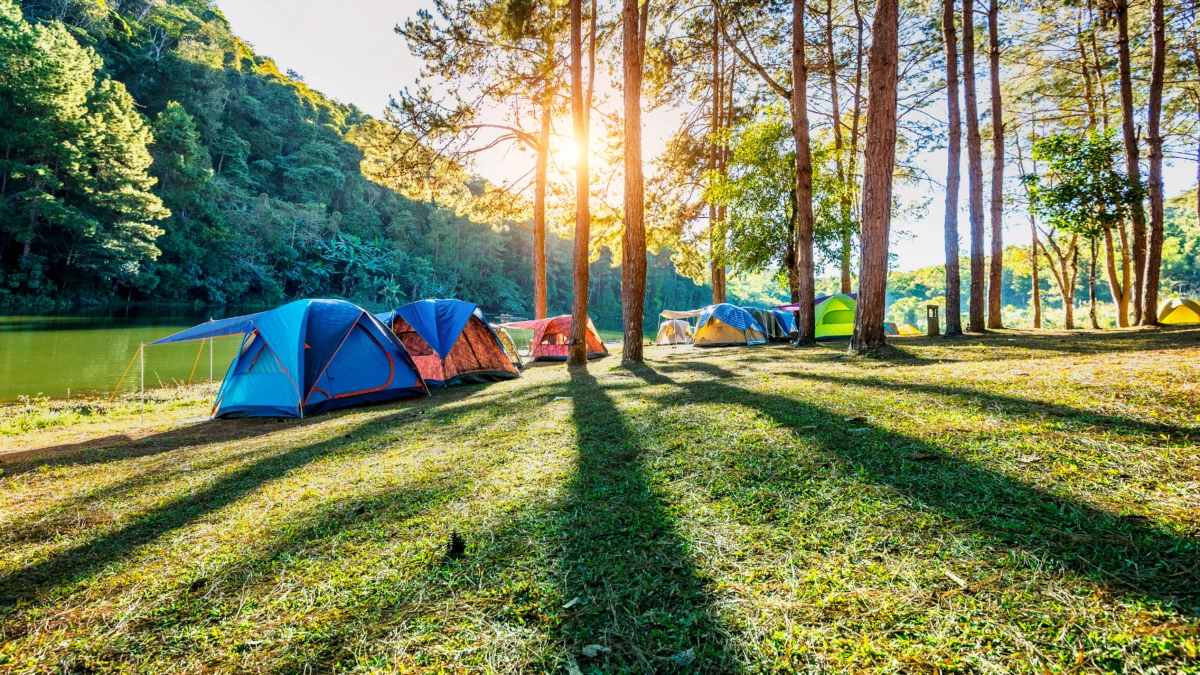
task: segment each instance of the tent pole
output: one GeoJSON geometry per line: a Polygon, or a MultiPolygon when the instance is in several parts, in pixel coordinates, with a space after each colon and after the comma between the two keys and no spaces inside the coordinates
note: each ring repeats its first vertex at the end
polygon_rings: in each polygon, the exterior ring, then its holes
{"type": "Polygon", "coordinates": [[[209,354],[210,358],[209,367],[210,372],[209,375],[209,382],[211,386],[213,379],[213,338],[209,338],[209,354]]]}
{"type": "Polygon", "coordinates": [[[144,426],[144,406],[145,402],[144,387],[144,343],[139,348],[140,378],[140,397],[141,401],[140,410],[140,424],[144,426]]]}

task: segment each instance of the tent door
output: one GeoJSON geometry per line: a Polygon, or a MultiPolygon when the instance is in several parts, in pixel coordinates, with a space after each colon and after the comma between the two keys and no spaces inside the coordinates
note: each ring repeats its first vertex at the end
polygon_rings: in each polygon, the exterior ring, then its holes
{"type": "Polygon", "coordinates": [[[360,321],[353,325],[324,370],[311,389],[305,403],[316,403],[329,399],[337,399],[377,392],[388,388],[395,378],[395,361],[390,353],[360,321]]]}

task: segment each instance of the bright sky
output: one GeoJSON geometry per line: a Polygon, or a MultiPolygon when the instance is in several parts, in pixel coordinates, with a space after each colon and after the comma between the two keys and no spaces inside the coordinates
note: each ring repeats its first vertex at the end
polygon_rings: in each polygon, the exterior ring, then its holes
{"type": "MultiPolygon", "coordinates": [[[[236,34],[254,45],[258,53],[274,58],[281,70],[294,69],[311,86],[340,101],[354,104],[371,115],[380,115],[391,95],[415,82],[421,66],[392,28],[422,8],[432,7],[431,0],[340,0],[333,9],[327,0],[217,0],[236,34]]],[[[893,222],[893,231],[909,233],[907,237],[893,236],[892,250],[898,255],[898,269],[907,270],[944,263],[943,228],[944,194],[940,187],[926,186],[901,188],[902,200],[932,199],[926,212],[920,218],[902,218],[893,222]]],[[[658,155],[677,121],[669,110],[647,116],[644,136],[646,158],[658,155]]],[[[1173,196],[1195,185],[1195,163],[1177,162],[1164,168],[1165,195],[1173,196]]],[[[476,168],[482,175],[496,182],[524,174],[524,167],[517,170],[501,156],[489,157],[476,168]]],[[[1005,243],[1026,244],[1030,241],[1028,222],[1018,210],[1006,216],[1005,243]]],[[[938,180],[945,180],[946,158],[944,151],[925,153],[916,162],[938,180]]],[[[960,225],[966,254],[966,173],[964,165],[960,225]]]]}

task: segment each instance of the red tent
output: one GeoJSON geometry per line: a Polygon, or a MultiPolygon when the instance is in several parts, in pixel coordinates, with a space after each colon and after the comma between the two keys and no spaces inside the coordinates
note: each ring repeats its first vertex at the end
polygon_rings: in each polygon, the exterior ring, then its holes
{"type": "MultiPolygon", "coordinates": [[[[558,317],[501,324],[506,328],[532,330],[534,334],[531,343],[531,359],[535,361],[563,361],[567,359],[571,328],[573,323],[571,315],[562,315],[558,317]]],[[[587,358],[591,359],[606,356],[608,352],[598,334],[591,319],[589,317],[586,335],[587,351],[587,358]]]]}

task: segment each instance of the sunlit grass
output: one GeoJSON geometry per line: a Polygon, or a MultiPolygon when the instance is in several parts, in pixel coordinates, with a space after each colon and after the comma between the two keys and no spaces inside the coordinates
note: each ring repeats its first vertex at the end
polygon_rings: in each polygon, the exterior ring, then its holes
{"type": "Polygon", "coordinates": [[[126,399],[105,416],[42,401],[0,409],[0,470],[0,672],[460,672],[841,671],[1196,672],[1200,618],[1200,330],[1059,334],[1003,333],[959,340],[899,339],[882,359],[847,358],[840,345],[714,350],[652,348],[646,368],[622,369],[614,357],[572,374],[562,366],[531,368],[519,381],[439,392],[434,397],[292,421],[190,422],[208,413],[208,391],[159,392],[140,422],[140,403],[126,399]],[[461,560],[445,555],[452,530],[468,542],[461,560]]]}

